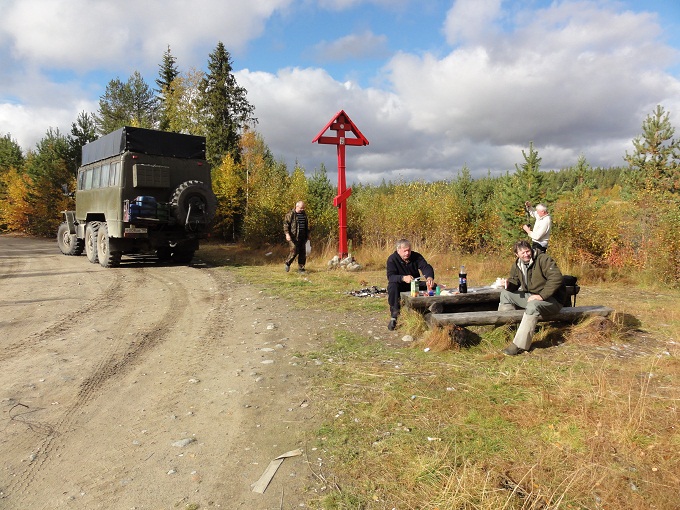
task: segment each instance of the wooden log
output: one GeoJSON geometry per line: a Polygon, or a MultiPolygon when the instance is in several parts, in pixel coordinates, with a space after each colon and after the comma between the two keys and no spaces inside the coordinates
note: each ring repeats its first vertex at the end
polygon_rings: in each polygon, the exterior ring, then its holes
{"type": "MultiPolygon", "coordinates": [[[[430,325],[443,325],[452,324],[460,326],[485,325],[494,325],[498,326],[511,323],[520,323],[525,310],[513,310],[511,311],[490,311],[474,312],[444,313],[440,314],[432,313],[427,315],[427,320],[430,325]]],[[[581,319],[588,316],[601,316],[606,317],[615,311],[611,308],[602,306],[580,306],[576,307],[563,307],[559,313],[545,317],[540,317],[539,322],[576,322],[581,319]]]]}
{"type": "Polygon", "coordinates": [[[452,306],[467,305],[475,303],[498,303],[500,299],[501,289],[485,288],[478,289],[470,289],[468,293],[450,295],[430,296],[420,296],[413,297],[407,292],[401,293],[401,299],[405,308],[409,308],[421,311],[428,309],[434,303],[442,304],[444,306],[452,306]]]}
{"type": "MultiPolygon", "coordinates": [[[[452,295],[418,296],[413,297],[407,292],[401,292],[401,300],[404,308],[409,308],[421,312],[431,311],[435,313],[436,309],[441,307],[450,312],[466,312],[492,310],[496,309],[500,300],[501,288],[480,287],[478,288],[471,288],[468,293],[457,293],[452,295]]],[[[566,286],[567,298],[564,304],[569,305],[575,304],[575,296],[580,292],[580,288],[577,284],[576,286],[566,286]]]]}

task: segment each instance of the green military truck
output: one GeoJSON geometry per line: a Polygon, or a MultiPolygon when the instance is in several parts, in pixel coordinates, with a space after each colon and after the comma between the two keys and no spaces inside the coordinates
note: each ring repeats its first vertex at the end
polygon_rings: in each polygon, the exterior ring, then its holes
{"type": "Polygon", "coordinates": [[[82,166],[78,169],[75,211],[63,211],[65,221],[59,226],[57,238],[60,251],[66,255],[79,255],[85,252],[89,261],[107,267],[119,266],[123,254],[154,254],[160,259],[185,264],[191,261],[199,245],[199,240],[207,237],[210,223],[216,211],[217,202],[211,187],[210,166],[205,159],[205,137],[131,127],[124,127],[83,146],[82,153],[82,166]]]}

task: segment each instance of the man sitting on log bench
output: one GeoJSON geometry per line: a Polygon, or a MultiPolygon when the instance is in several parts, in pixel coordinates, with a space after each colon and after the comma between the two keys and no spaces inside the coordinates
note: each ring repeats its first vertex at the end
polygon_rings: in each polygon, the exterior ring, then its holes
{"type": "Polygon", "coordinates": [[[556,314],[562,309],[566,296],[566,289],[563,283],[563,276],[555,261],[548,255],[538,250],[533,250],[528,241],[522,240],[514,244],[514,252],[517,257],[511,268],[509,277],[505,281],[504,288],[501,292],[498,311],[506,311],[518,309],[525,310],[513,341],[502,350],[503,354],[511,356],[517,355],[529,350],[535,328],[540,318],[556,314]]]}
{"type": "Polygon", "coordinates": [[[387,289],[391,318],[388,324],[388,330],[393,331],[396,327],[401,305],[400,293],[408,291],[413,280],[420,277],[421,272],[427,283],[428,289],[433,287],[434,283],[434,269],[420,253],[411,250],[411,244],[409,240],[405,239],[399,239],[396,244],[395,251],[388,258],[386,264],[386,271],[388,283],[387,289]]]}

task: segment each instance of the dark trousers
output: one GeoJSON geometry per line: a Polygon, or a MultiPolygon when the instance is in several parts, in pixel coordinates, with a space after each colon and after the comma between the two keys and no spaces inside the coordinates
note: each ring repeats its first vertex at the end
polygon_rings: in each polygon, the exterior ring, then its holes
{"type": "Polygon", "coordinates": [[[399,315],[401,306],[401,301],[400,292],[409,292],[411,287],[410,283],[400,282],[398,283],[388,282],[387,291],[391,317],[395,318],[399,315]]]}
{"type": "Polygon", "coordinates": [[[304,269],[306,262],[306,243],[307,239],[305,237],[304,239],[292,240],[288,242],[290,250],[289,254],[285,262],[286,265],[290,266],[297,256],[299,268],[304,269]]]}
{"type": "Polygon", "coordinates": [[[543,247],[543,246],[536,242],[533,242],[532,245],[532,249],[536,249],[543,253],[546,253],[547,249],[547,247],[543,247]]]}

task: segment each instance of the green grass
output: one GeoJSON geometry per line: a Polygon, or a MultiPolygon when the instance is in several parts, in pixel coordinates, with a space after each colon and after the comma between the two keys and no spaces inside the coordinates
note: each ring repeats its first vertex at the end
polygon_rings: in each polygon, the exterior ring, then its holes
{"type": "MultiPolygon", "coordinates": [[[[512,335],[512,327],[473,329],[478,342],[462,349],[446,343],[441,331],[425,331],[419,318],[402,315],[399,332],[417,336],[412,347],[394,348],[356,331],[335,330],[333,341],[301,356],[324,360],[321,375],[311,383],[321,422],[312,442],[325,462],[319,475],[328,481],[326,494],[310,496],[309,507],[321,509],[625,509],[676,509],[680,472],[680,438],[678,414],[680,363],[680,291],[606,283],[582,286],[578,304],[606,304],[618,310],[610,322],[589,321],[572,327],[542,326],[536,337],[539,348],[522,356],[507,359],[498,353],[512,335]]],[[[228,268],[240,279],[260,285],[268,292],[316,309],[339,310],[388,317],[386,299],[350,299],[345,292],[368,285],[385,286],[384,269],[376,263],[360,273],[327,271],[322,261],[308,263],[309,275],[285,274],[277,262],[252,260],[253,254],[233,248],[221,252],[233,259],[228,268]]],[[[466,266],[482,268],[470,259],[466,266]]]]}

